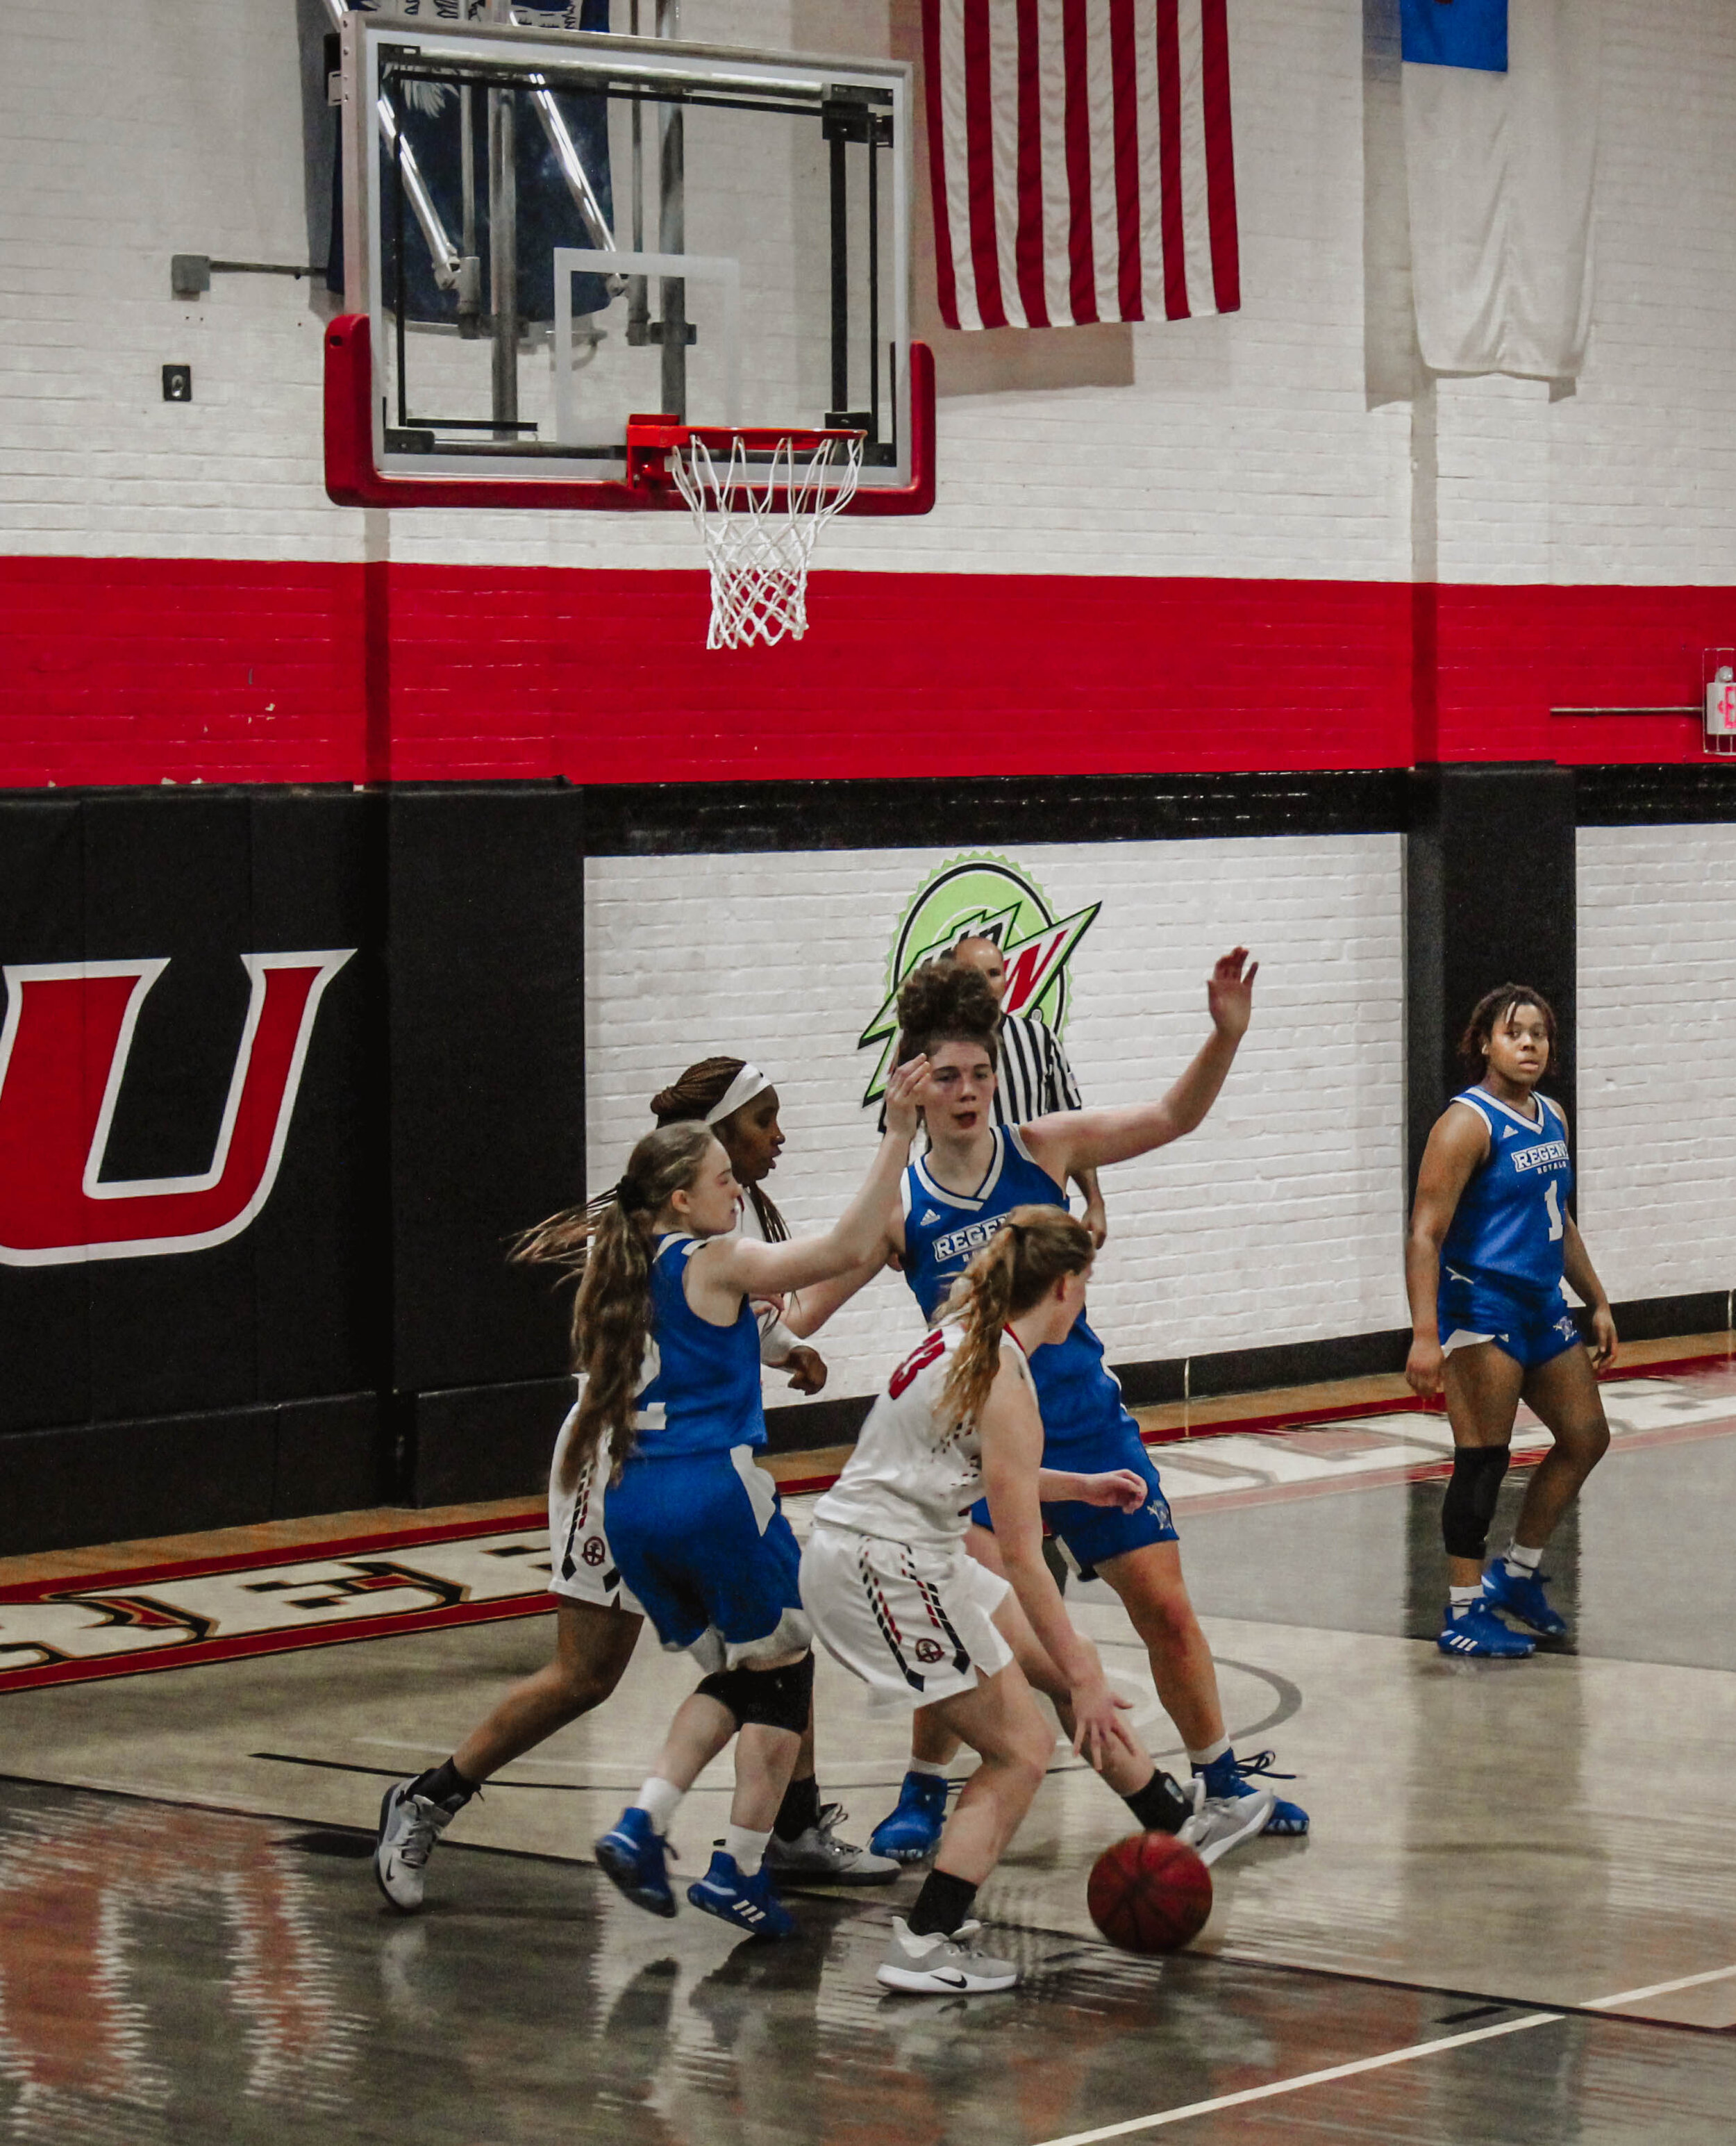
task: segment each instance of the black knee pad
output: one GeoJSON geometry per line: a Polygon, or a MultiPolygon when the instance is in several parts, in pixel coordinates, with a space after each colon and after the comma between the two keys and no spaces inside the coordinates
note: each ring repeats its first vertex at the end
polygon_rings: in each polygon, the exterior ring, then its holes
{"type": "Polygon", "coordinates": [[[697,1690],[721,1703],[734,1715],[739,1727],[761,1725],[800,1734],[806,1729],[811,1709],[815,1669],[811,1651],[797,1661],[775,1669],[764,1670],[740,1667],[710,1674],[700,1682],[697,1690]]]}
{"type": "Polygon", "coordinates": [[[1484,1555],[1489,1530],[1494,1516],[1500,1487],[1509,1463],[1509,1448],[1505,1445],[1455,1448],[1452,1473],[1442,1505],[1441,1524],[1444,1545],[1449,1557],[1480,1561],[1484,1555]]]}

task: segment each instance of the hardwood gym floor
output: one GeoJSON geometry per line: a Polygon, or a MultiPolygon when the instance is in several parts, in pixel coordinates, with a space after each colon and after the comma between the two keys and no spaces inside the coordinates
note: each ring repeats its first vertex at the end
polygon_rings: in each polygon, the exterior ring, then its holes
{"type": "MultiPolygon", "coordinates": [[[[1242,1398],[1216,1420],[1330,1411],[1329,1433],[1210,1438],[1155,1456],[1178,1485],[1186,1556],[1240,1746],[1275,1745],[1315,1822],[1307,1842],[1262,1841],[1220,1864],[1215,1916],[1190,1954],[1155,1964],[1104,1948],[1084,1916],[1084,1874],[1126,1817],[1099,1782],[1061,1758],[983,1907],[1030,1973],[1009,1997],[935,2003],[883,1994],[872,1982],[886,1896],[805,1896],[800,1940],[761,1949],[689,1912],[667,1924],[628,1909],[589,1866],[589,1843],[637,1780],[688,1669],[645,1641],[616,1699],[517,1764],[461,1816],[434,1859],[424,1914],[404,1919],[379,1899],[365,1860],[382,1786],[447,1750],[506,1683],[541,1658],[548,1625],[538,1616],[0,1695],[0,2137],[59,2142],[451,2141],[453,2146],[512,2146],[552,2135],[615,2145],[899,2140],[1026,2146],[1174,2128],[1211,2146],[1254,2137],[1690,2146],[1729,2139],[1736,2095],[1736,1830],[1726,1786],[1736,1753],[1736,1609],[1724,1520],[1736,1488],[1736,1381],[1719,1366],[1662,1370],[1726,1349],[1722,1335],[1655,1348],[1652,1375],[1607,1389],[1618,1439],[1554,1560],[1574,1642],[1521,1664],[1465,1664],[1439,1655],[1438,1423],[1418,1422],[1404,1466],[1369,1440],[1410,1437],[1384,1390],[1242,1398]]],[[[821,1786],[871,1826],[901,1769],[898,1729],[869,1723],[847,1679],[821,1665],[821,1786]]],[[[407,1520],[393,1513],[5,1563],[0,1585],[252,1550],[295,1550],[407,1520]]],[[[1173,1743],[1118,1611],[1096,1587],[1074,1595],[1157,1745],[1173,1743]]],[[[692,1869],[721,1823],[723,1790],[701,1788],[676,1829],[692,1869]]]]}

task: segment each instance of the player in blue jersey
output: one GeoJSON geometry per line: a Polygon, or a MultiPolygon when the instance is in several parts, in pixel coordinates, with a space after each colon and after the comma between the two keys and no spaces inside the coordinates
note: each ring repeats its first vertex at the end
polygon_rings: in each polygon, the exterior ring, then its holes
{"type": "Polygon", "coordinates": [[[1573,1182],[1564,1112],[1537,1089],[1554,1055],[1556,1019],[1546,1000],[1529,987],[1509,983],[1478,1001],[1459,1047],[1462,1063],[1481,1079],[1454,1099],[1431,1131],[1421,1165],[1406,1249],[1406,1283],[1414,1330],[1405,1375],[1420,1396],[1444,1391],[1454,1441],[1454,1470],[1443,1505],[1442,1530],[1449,1563],[1449,1598],[1438,1644],[1444,1652],[1474,1657],[1529,1656],[1536,1642],[1502,1622],[1500,1610],[1545,1637],[1564,1634],[1566,1621],[1546,1599],[1541,1555],[1567,1507],[1609,1445],[1609,1431],[1594,1373],[1614,1362],[1618,1342],[1609,1303],[1569,1208],[1573,1182]],[[1554,1442],[1532,1475],[1506,1553],[1484,1568],[1486,1545],[1521,1399],[1547,1426],[1554,1442]],[[1588,1354],[1563,1289],[1564,1278],[1589,1308],[1594,1345],[1588,1354]]]}
{"type": "MultiPolygon", "coordinates": [[[[900,1265],[926,1318],[935,1320],[955,1280],[1010,1209],[1026,1203],[1067,1206],[1065,1184],[1080,1172],[1135,1158],[1186,1135],[1201,1122],[1222,1086],[1249,1021],[1256,966],[1240,946],[1218,961],[1207,986],[1211,1035],[1161,1100],[1129,1107],[1063,1111],[1015,1127],[994,1122],[997,1002],[977,971],[943,960],[926,964],[905,980],[899,995],[900,1055],[925,1053],[930,1068],[923,1105],[930,1150],[906,1170],[901,1205],[878,1258],[856,1274],[806,1293],[797,1328],[810,1333],[889,1257],[900,1265]]],[[[1240,1761],[1227,1739],[1212,1659],[1188,1596],[1174,1523],[1157,1474],[1090,1325],[1080,1316],[1062,1343],[1037,1350],[1030,1365],[1043,1418],[1045,1468],[1086,1474],[1131,1469],[1149,1484],[1148,1500],[1133,1514],[1063,1503],[1045,1504],[1044,1518],[1075,1570],[1098,1572],[1121,1598],[1147,1650],[1157,1691],[1205,1784],[1203,1810],[1191,1838],[1216,1855],[1262,1830],[1301,1834],[1308,1817],[1295,1803],[1272,1801],[1247,1778],[1270,1768],[1271,1754],[1240,1761]]],[[[917,1862],[933,1852],[944,1814],[947,1769],[957,1743],[920,1714],[898,1807],[870,1839],[875,1852],[917,1862]]],[[[977,1508],[968,1542],[972,1555],[1000,1570],[985,1506],[977,1508]]],[[[1056,1673],[1032,1664],[1026,1674],[1048,1689],[1056,1673]]]]}
{"type": "MultiPolygon", "coordinates": [[[[553,1659],[511,1689],[441,1764],[389,1786],[382,1799],[372,1867],[378,1887],[395,1908],[409,1914],[422,1906],[429,1859],[447,1828],[487,1779],[574,1720],[606,1702],[631,1662],[644,1620],[610,1550],[605,1509],[610,1456],[602,1450],[582,1468],[568,1468],[567,1448],[579,1415],[575,1405],[557,1435],[550,1483],[551,1590],[556,1606],[553,1659]]],[[[649,1100],[658,1125],[701,1121],[716,1134],[743,1193],[741,1227],[762,1241],[786,1241],[789,1228],[761,1185],[783,1149],[777,1090],[761,1072],[736,1058],[711,1058],[692,1066],[649,1100]]],[[[820,1801],[811,1719],[766,1859],[783,1881],[866,1885],[895,1882],[899,1866],[838,1837],[842,1806],[820,1801]]],[[[761,1364],[789,1371],[792,1386],[814,1393],[826,1381],[824,1361],[787,1332],[771,1305],[756,1305],[761,1364]]]]}
{"type": "Polygon", "coordinates": [[[665,1917],[676,1911],[667,1871],[668,1824],[699,1772],[735,1739],[736,1787],[726,1838],[687,1895],[692,1904],[756,1936],[784,1937],[795,1929],[762,1859],[811,1711],[812,1639],[798,1589],[799,1551],[771,1480],[753,1460],[766,1436],[761,1395],[759,1325],[750,1300],[778,1297],[852,1270],[884,1236],[909,1151],[926,1067],[919,1060],[888,1088],[888,1129],[862,1187],[833,1229],[818,1236],[766,1244],[735,1233],[741,1192],[725,1148],[703,1121],[663,1126],[638,1142],[618,1185],[596,1201],[550,1219],[521,1249],[582,1275],[573,1314],[574,1358],[586,1382],[561,1460],[574,1482],[606,1440],[613,1465],[606,1496],[608,1544],[622,1579],[669,1651],[691,1651],[708,1672],[676,1713],[652,1773],[616,1824],[596,1844],[598,1864],[631,1901],[665,1917]]]}

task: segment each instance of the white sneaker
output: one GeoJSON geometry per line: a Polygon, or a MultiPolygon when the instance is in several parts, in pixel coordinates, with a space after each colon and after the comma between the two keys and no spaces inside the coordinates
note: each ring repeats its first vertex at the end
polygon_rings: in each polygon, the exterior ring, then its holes
{"type": "Polygon", "coordinates": [[[901,1991],[952,1996],[1006,1990],[1018,1981],[1018,1970],[1013,1963],[986,1955],[970,1943],[982,1928],[978,1921],[968,1920],[950,1935],[914,1936],[903,1919],[895,1917],[886,1954],[877,1970],[876,1979],[882,1985],[901,1991]]]}
{"type": "Polygon", "coordinates": [[[842,1806],[833,1803],[822,1807],[818,1824],[786,1841],[774,1833],[765,1850],[764,1863],[786,1884],[877,1884],[891,1883],[901,1874],[901,1866],[893,1859],[836,1838],[834,1829],[848,1815],[842,1806]]]}
{"type": "Polygon", "coordinates": [[[426,1865],[434,1845],[456,1812],[427,1798],[410,1794],[413,1782],[408,1779],[392,1784],[382,1801],[373,1868],[381,1890],[394,1906],[407,1913],[418,1909],[423,1902],[426,1865]]]}
{"type": "Polygon", "coordinates": [[[1195,1775],[1190,1783],[1181,1784],[1184,1795],[1191,1794],[1195,1806],[1194,1816],[1185,1821],[1175,1837],[1194,1848],[1207,1865],[1263,1831],[1277,1800],[1270,1786],[1250,1783],[1241,1793],[1220,1797],[1208,1796],[1203,1776],[1195,1775]]]}

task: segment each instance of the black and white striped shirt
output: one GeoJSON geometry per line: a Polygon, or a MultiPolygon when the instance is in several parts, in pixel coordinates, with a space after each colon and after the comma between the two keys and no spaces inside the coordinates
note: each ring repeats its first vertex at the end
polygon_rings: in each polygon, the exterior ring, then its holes
{"type": "Polygon", "coordinates": [[[1081,1098],[1061,1041],[1038,1016],[1005,1015],[1000,1023],[995,1115],[997,1122],[1019,1125],[1054,1112],[1082,1108],[1081,1098]]]}

